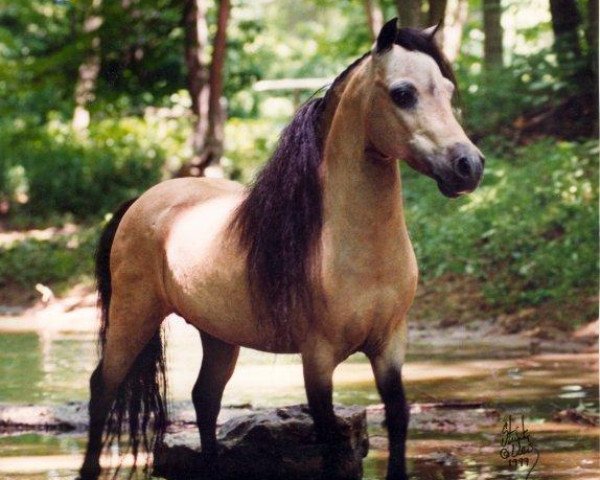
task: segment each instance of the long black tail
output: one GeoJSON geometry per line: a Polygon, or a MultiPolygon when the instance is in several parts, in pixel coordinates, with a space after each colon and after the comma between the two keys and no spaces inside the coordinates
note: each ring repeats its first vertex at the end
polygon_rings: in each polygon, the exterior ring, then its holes
{"type": "MultiPolygon", "coordinates": [[[[147,453],[153,453],[155,446],[162,442],[167,424],[165,362],[162,333],[159,329],[139,355],[119,388],[105,425],[103,446],[110,446],[116,441],[121,454],[129,452],[134,456],[134,466],[129,477],[134,476],[137,458],[140,448],[147,453]]],[[[100,347],[103,358],[109,324],[109,313],[112,289],[111,281],[110,260],[111,249],[119,223],[129,208],[137,199],[133,199],[120,206],[106,226],[101,236],[96,253],[95,273],[98,291],[98,304],[101,311],[101,325],[99,335],[100,347]]],[[[148,462],[146,462],[145,471],[147,472],[148,462]]]]}

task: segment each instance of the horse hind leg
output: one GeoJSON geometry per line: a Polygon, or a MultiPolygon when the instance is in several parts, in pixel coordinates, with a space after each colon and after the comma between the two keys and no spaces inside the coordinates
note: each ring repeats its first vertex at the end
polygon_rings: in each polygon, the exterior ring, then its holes
{"type": "Polygon", "coordinates": [[[84,480],[93,480],[99,477],[101,470],[99,461],[103,445],[102,441],[105,422],[113,400],[112,395],[108,394],[103,387],[102,374],[102,359],[90,377],[90,400],[88,409],[89,415],[88,439],[84,461],[79,473],[79,479],[84,480]]]}
{"type": "MultiPolygon", "coordinates": [[[[119,441],[124,418],[128,417],[131,426],[131,413],[148,415],[139,408],[149,395],[162,395],[160,390],[156,391],[157,376],[164,375],[164,365],[160,332],[160,326],[165,316],[156,300],[149,298],[134,298],[114,293],[108,314],[109,321],[102,349],[102,357],[90,380],[90,391],[91,395],[89,406],[90,421],[87,446],[84,461],[80,471],[80,479],[85,480],[96,480],[100,474],[100,456],[103,451],[105,432],[109,441],[112,437],[119,441]],[[116,417],[110,419],[111,410],[116,417]],[[132,397],[137,403],[137,408],[132,402],[132,397]]],[[[155,419],[165,417],[164,404],[161,398],[156,398],[152,408],[155,419]]],[[[130,432],[132,452],[136,457],[140,437],[130,432]]],[[[165,425],[154,425],[155,429],[164,429],[165,425]]],[[[134,291],[130,285],[127,290],[134,291]]]]}
{"type": "Polygon", "coordinates": [[[192,392],[192,399],[196,413],[197,423],[200,434],[203,458],[205,460],[215,459],[217,452],[216,427],[217,418],[221,407],[221,403],[224,390],[234,371],[239,353],[240,347],[226,343],[202,331],[200,333],[203,350],[202,362],[200,372],[192,392]]]}

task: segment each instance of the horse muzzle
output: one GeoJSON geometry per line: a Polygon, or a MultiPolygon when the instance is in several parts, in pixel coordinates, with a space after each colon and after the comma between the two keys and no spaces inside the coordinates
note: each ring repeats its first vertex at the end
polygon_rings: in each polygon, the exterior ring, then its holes
{"type": "Polygon", "coordinates": [[[445,196],[453,198],[469,193],[476,189],[482,179],[485,163],[485,159],[479,150],[473,145],[458,143],[449,148],[443,162],[440,162],[434,165],[432,175],[436,181],[439,189],[445,196]]]}

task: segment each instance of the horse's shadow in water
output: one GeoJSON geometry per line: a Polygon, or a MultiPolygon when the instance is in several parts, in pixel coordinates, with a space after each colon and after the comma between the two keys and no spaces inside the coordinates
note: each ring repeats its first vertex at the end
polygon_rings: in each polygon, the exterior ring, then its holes
{"type": "MultiPolygon", "coordinates": [[[[116,212],[103,233],[98,250],[96,268],[102,313],[102,358],[91,378],[89,442],[80,475],[83,480],[96,479],[100,473],[99,458],[103,446],[114,440],[136,456],[140,450],[150,451],[162,441],[167,424],[163,351],[160,327],[166,315],[176,312],[199,330],[203,347],[202,367],[192,393],[205,462],[215,457],[217,450],[215,427],[224,389],[234,370],[240,346],[281,353],[301,352],[306,392],[319,440],[333,446],[340,440],[332,404],[332,373],[336,366],[356,350],[366,353],[372,365],[377,387],[385,406],[390,452],[387,479],[406,479],[405,453],[408,413],[401,377],[406,341],[406,314],[413,300],[417,281],[417,266],[403,215],[398,157],[420,172],[435,179],[442,193],[451,198],[474,190],[482,177],[483,158],[454,118],[451,105],[455,82],[451,69],[433,40],[435,30],[398,29],[396,18],[382,28],[373,51],[360,58],[338,76],[322,98],[314,98],[301,107],[283,134],[273,155],[249,191],[230,181],[187,178],[162,182],[116,212]]],[[[330,446],[328,467],[333,479],[336,450],[330,446]]]]}

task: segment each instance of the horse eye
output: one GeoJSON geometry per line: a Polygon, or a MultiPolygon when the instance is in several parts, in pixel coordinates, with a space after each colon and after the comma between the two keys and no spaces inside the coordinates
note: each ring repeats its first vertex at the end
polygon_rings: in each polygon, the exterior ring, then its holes
{"type": "Polygon", "coordinates": [[[399,107],[403,109],[409,109],[415,107],[417,100],[417,94],[416,90],[414,86],[410,84],[406,84],[393,88],[390,92],[391,97],[395,104],[399,107]]]}

